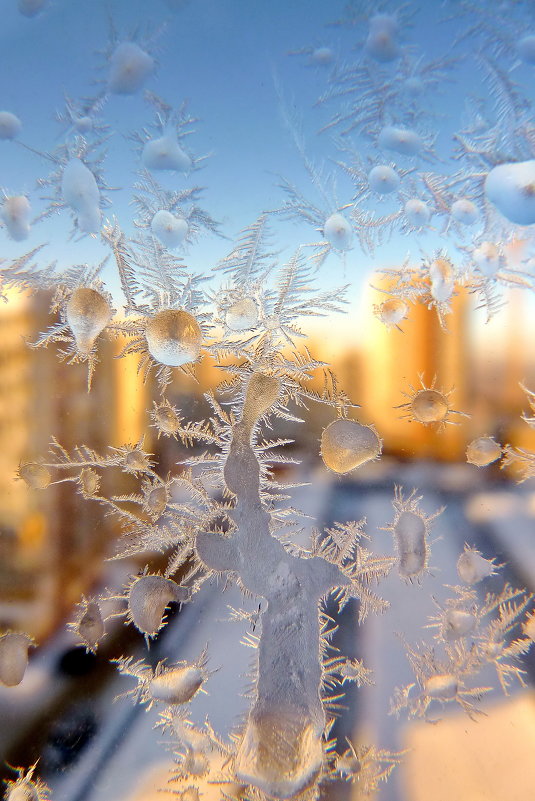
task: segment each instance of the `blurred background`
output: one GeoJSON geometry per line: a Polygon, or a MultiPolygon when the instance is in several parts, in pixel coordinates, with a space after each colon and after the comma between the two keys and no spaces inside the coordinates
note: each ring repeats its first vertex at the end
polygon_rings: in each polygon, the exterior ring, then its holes
{"type": "MultiPolygon", "coordinates": [[[[319,439],[333,412],[312,404],[305,424],[280,431],[296,440],[290,451],[302,463],[279,470],[281,481],[311,483],[292,492],[292,503],[311,517],[311,527],[364,518],[374,551],[393,554],[392,537],[379,529],[392,521],[393,485],[419,489],[428,515],[445,505],[432,530],[431,571],[419,584],[407,585],[395,574],[380,586],[380,594],[392,603],[386,616],[357,625],[357,605],[349,605],[340,617],[335,644],[350,656],[361,658],[375,671],[375,687],[348,691],[347,710],[336,725],[336,734],[378,743],[386,749],[412,748],[379,797],[407,801],[424,799],[429,774],[444,771],[443,787],[434,798],[498,799],[502,789],[489,764],[506,780],[535,731],[535,704],[529,691],[518,686],[509,701],[495,691],[484,702],[497,707],[484,723],[473,724],[463,712],[447,716],[449,725],[409,724],[386,715],[393,688],[412,680],[399,633],[413,644],[429,636],[423,627],[457,580],[455,564],[465,542],[506,566],[498,578],[485,581],[485,591],[497,591],[504,581],[535,591],[535,493],[531,481],[521,484],[497,463],[482,469],[466,463],[466,445],[476,436],[493,435],[498,442],[535,450],[535,436],[520,416],[529,407],[519,383],[535,387],[535,371],[523,294],[511,291],[506,308],[482,333],[473,323],[472,296],[458,294],[447,332],[440,328],[435,311],[414,305],[402,331],[386,329],[370,312],[381,293],[369,289],[362,303],[358,338],[349,328],[313,326],[307,344],[316,357],[330,363],[343,389],[362,407],[352,412],[357,419],[374,424],[385,442],[382,459],[341,478],[326,470],[319,454],[319,439]],[[451,392],[451,407],[469,414],[441,432],[400,418],[399,406],[419,383],[419,374],[428,386],[436,374],[438,387],[451,392]],[[454,746],[466,762],[453,785],[449,766],[454,746]],[[480,754],[502,748],[510,756],[500,768],[480,754]],[[487,790],[475,796],[472,788],[483,780],[487,790]],[[477,759],[466,758],[471,747],[477,759]]],[[[126,699],[110,705],[112,698],[132,687],[107,660],[134,652],[140,659],[145,649],[140,635],[117,619],[97,656],[86,653],[66,627],[76,601],[106,588],[117,591],[147,563],[164,565],[156,559],[108,561],[119,533],[98,505],[82,498],[68,482],[37,492],[15,478],[19,463],[45,454],[51,435],[68,449],[83,442],[98,451],[140,441],[157,457],[159,474],[174,473],[187,451],[173,439],[157,437],[148,415],[158,391],[151,380],[144,384],[137,373],[137,358],[116,359],[122,343],[103,340],[92,392],[87,393],[85,365],[64,366],[52,349],[32,351],[26,344],[50,323],[47,295],[11,294],[0,315],[2,349],[0,385],[1,427],[0,626],[29,632],[38,643],[21,686],[0,689],[0,751],[10,765],[28,765],[39,759],[39,771],[60,799],[139,798],[163,786],[171,759],[152,730],[156,717],[126,699]]],[[[244,605],[235,590],[224,594],[214,584],[177,614],[150,648],[150,660],[195,658],[208,641],[211,667],[221,668],[208,684],[209,696],[193,703],[196,721],[208,714],[218,734],[227,735],[247,704],[240,694],[247,660],[239,624],[220,626],[229,615],[228,606],[244,605]]],[[[222,380],[220,372],[205,358],[198,368],[198,384],[182,376],[175,379],[168,396],[187,419],[200,419],[207,411],[202,394],[222,380]]],[[[109,492],[132,492],[132,477],[115,475],[109,492]]],[[[349,797],[358,787],[327,788],[329,797],[349,797]]],[[[528,656],[524,662],[528,687],[535,676],[533,660],[528,656]]],[[[533,779],[527,766],[521,773],[527,782],[533,779]]]]}

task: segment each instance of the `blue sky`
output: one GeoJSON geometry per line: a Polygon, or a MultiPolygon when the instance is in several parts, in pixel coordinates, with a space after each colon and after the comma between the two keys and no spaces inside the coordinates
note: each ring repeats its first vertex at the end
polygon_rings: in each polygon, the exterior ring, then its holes
{"type": "MultiPolygon", "coordinates": [[[[275,72],[288,103],[302,117],[308,154],[317,159],[331,159],[335,152],[328,136],[316,134],[324,118],[312,105],[325,86],[327,70],[307,66],[306,58],[288,56],[287,51],[301,47],[327,45],[342,59],[351,59],[366,35],[366,28],[327,27],[327,23],[341,16],[344,2],[213,0],[191,0],[172,13],[164,0],[49,0],[43,13],[30,20],[17,13],[16,0],[2,0],[2,39],[3,69],[0,75],[0,108],[15,112],[24,123],[20,140],[36,149],[50,151],[58,141],[59,128],[52,115],[62,105],[63,90],[76,99],[97,92],[94,81],[105,76],[105,61],[96,51],[106,47],[110,15],[122,38],[138,26],[167,24],[157,43],[159,69],[146,85],[173,105],[189,98],[191,112],[201,119],[190,144],[196,154],[213,153],[203,169],[191,177],[163,176],[162,184],[179,188],[194,182],[206,187],[202,206],[222,223],[222,232],[231,239],[264,210],[279,207],[283,199],[277,176],[283,174],[316,202],[301,160],[282,121],[273,76],[275,72]]],[[[103,112],[113,131],[105,166],[108,183],[122,189],[112,194],[112,212],[128,232],[132,224],[131,190],[138,158],[125,135],[150,121],[153,114],[140,95],[111,97],[103,112]]],[[[99,260],[107,253],[103,244],[88,237],[69,242],[70,216],[65,212],[36,226],[29,241],[13,244],[0,229],[3,255],[14,256],[41,242],[48,242],[44,255],[62,265],[99,260]]],[[[42,208],[34,181],[48,173],[48,163],[12,142],[0,142],[0,184],[11,194],[28,193],[35,211],[42,208]]],[[[424,97],[424,105],[434,104],[437,111],[438,156],[445,155],[463,107],[463,94],[478,88],[478,77],[468,61],[444,87],[443,95],[424,97]]],[[[423,3],[411,27],[404,31],[404,41],[428,58],[449,53],[455,24],[438,25],[442,2],[423,3]]],[[[356,249],[349,254],[345,267],[337,257],[329,257],[322,274],[325,284],[354,279],[356,288],[368,277],[371,260],[356,249]]],[[[194,271],[206,271],[230,249],[231,244],[210,234],[183,255],[194,271]]],[[[278,244],[284,252],[318,237],[305,226],[278,225],[278,244]]],[[[408,251],[418,257],[419,244],[399,236],[380,252],[382,264],[400,264],[408,251]]],[[[431,235],[428,247],[440,245],[440,239],[431,235]]],[[[343,180],[338,190],[345,201],[343,180]]],[[[116,286],[110,270],[108,279],[116,286]]]]}

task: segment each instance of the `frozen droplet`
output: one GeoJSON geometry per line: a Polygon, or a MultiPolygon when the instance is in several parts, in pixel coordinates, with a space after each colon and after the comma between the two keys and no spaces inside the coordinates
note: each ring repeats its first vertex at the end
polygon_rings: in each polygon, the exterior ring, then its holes
{"type": "Polygon", "coordinates": [[[370,19],[369,28],[369,33],[365,45],[365,50],[371,57],[380,62],[384,63],[389,62],[397,58],[400,52],[399,47],[396,41],[397,25],[395,18],[390,15],[384,14],[377,14],[370,19]]]}
{"type": "Polygon", "coordinates": [[[27,463],[21,465],[19,469],[19,476],[24,480],[28,487],[35,489],[43,489],[49,486],[52,477],[49,471],[45,466],[38,463],[27,463]]]}
{"type": "Polygon", "coordinates": [[[182,244],[188,235],[189,227],[185,219],[177,217],[168,210],[160,210],[154,214],[151,223],[151,229],[154,234],[166,248],[173,249],[182,244]]]}
{"type": "Polygon", "coordinates": [[[318,47],[313,50],[311,56],[312,63],[323,66],[331,64],[334,58],[332,50],[328,47],[318,47]]]}
{"type": "Polygon", "coordinates": [[[404,80],[403,85],[405,89],[410,95],[415,96],[419,95],[423,92],[425,88],[424,83],[420,77],[416,76],[410,76],[404,80]]]}
{"type": "Polygon", "coordinates": [[[311,720],[308,714],[282,699],[271,699],[263,714],[255,716],[250,715],[235,759],[235,775],[239,782],[252,785],[256,793],[260,790],[261,797],[273,799],[292,799],[307,796],[306,791],[313,786],[324,765],[324,755],[321,732],[318,737],[318,723],[311,720]]]}
{"type": "Polygon", "coordinates": [[[25,195],[6,197],[1,208],[1,217],[12,239],[16,241],[21,241],[27,238],[30,233],[30,227],[29,216],[31,211],[31,207],[28,199],[25,195]]]}
{"type": "Polygon", "coordinates": [[[398,570],[401,576],[409,579],[422,575],[427,565],[427,524],[425,518],[416,512],[404,510],[399,515],[393,528],[393,532],[399,559],[398,570]]]}
{"type": "Polygon", "coordinates": [[[449,301],[452,295],[454,287],[454,278],[455,276],[453,267],[450,261],[444,258],[437,258],[429,265],[429,274],[431,281],[431,295],[437,302],[442,303],[449,301]]]}
{"type": "Polygon", "coordinates": [[[74,337],[77,349],[79,353],[86,355],[90,352],[97,338],[109,322],[112,316],[112,310],[108,301],[99,291],[86,287],[78,287],[70,296],[66,305],[66,319],[74,337]]]}
{"type": "Polygon", "coordinates": [[[465,545],[465,549],[458,559],[457,564],[457,572],[462,581],[468,584],[474,584],[489,576],[494,575],[495,571],[494,560],[485,559],[480,552],[465,545]]]}
{"type": "Polygon", "coordinates": [[[159,519],[165,511],[169,499],[167,488],[164,486],[155,486],[147,491],[144,502],[144,505],[146,510],[154,520],[159,519]]]}
{"type": "Polygon", "coordinates": [[[101,223],[100,200],[100,191],[95,177],[89,168],[78,158],[74,157],[67,162],[62,175],[62,195],[64,203],[70,207],[76,214],[78,228],[85,233],[99,233],[101,223]]]}
{"type": "Polygon", "coordinates": [[[337,473],[344,474],[378,457],[382,449],[382,443],[376,432],[370,427],[353,420],[340,418],[330,423],[324,430],[321,439],[321,455],[326,466],[337,473]]]}
{"type": "Polygon", "coordinates": [[[430,697],[445,700],[450,700],[456,697],[458,690],[458,681],[453,674],[440,674],[429,677],[424,685],[424,694],[430,697]]]}
{"type": "Polygon", "coordinates": [[[195,695],[202,685],[206,677],[201,667],[195,664],[165,670],[150,681],[149,687],[149,691],[153,699],[164,702],[167,704],[184,704],[190,701],[195,695]]]}
{"type": "Polygon", "coordinates": [[[535,35],[529,34],[520,39],[517,45],[517,51],[520,58],[524,63],[531,65],[535,65],[535,35]]]}
{"type": "Polygon", "coordinates": [[[256,301],[251,297],[244,297],[234,302],[227,310],[225,316],[225,322],[228,328],[232,331],[244,331],[254,328],[258,323],[258,307],[256,301]]]}
{"type": "Polygon", "coordinates": [[[172,580],[159,575],[145,575],[138,578],[133,582],[128,597],[128,608],[133,623],[140,632],[150,637],[154,637],[162,626],[162,619],[166,608],[170,603],[185,600],[187,594],[172,580]]]}
{"type": "Polygon", "coordinates": [[[530,225],[535,223],[535,159],[514,163],[504,163],[493,168],[488,174],[485,180],[485,192],[488,199],[493,203],[503,216],[511,222],[520,225],[530,225]]]}
{"type": "Polygon", "coordinates": [[[422,140],[419,134],[413,130],[394,126],[384,126],[379,134],[378,143],[380,147],[404,155],[412,156],[416,155],[421,151],[423,144],[422,140]]]}
{"type": "Polygon", "coordinates": [[[446,418],[449,410],[449,405],[446,397],[440,391],[432,389],[422,389],[415,393],[410,405],[414,419],[425,424],[441,422],[446,418]]]}
{"type": "Polygon", "coordinates": [[[192,167],[192,158],[180,147],[175,133],[171,131],[160,137],[146,142],[142,152],[142,160],[145,167],[151,170],[166,170],[182,172],[189,172],[192,167]]]}
{"type": "Polygon", "coordinates": [[[397,190],[400,184],[400,178],[394,169],[388,165],[379,165],[372,168],[368,175],[368,182],[371,189],[380,194],[387,194],[397,190]]]}
{"type": "Polygon", "coordinates": [[[412,226],[417,227],[421,227],[425,225],[429,222],[431,216],[431,212],[428,205],[422,200],[415,198],[411,198],[404,204],[404,213],[412,226]]]}
{"type": "Polygon", "coordinates": [[[280,381],[277,377],[265,374],[259,371],[255,371],[251,376],[247,385],[242,420],[246,425],[251,426],[274,405],[279,396],[281,387],[280,381]]]}
{"type": "Polygon", "coordinates": [[[6,796],[6,801],[40,801],[40,795],[37,786],[32,780],[24,779],[11,787],[6,796]]]}
{"type": "Polygon", "coordinates": [[[336,250],[343,251],[347,250],[351,247],[353,235],[351,226],[344,216],[339,213],[334,213],[327,218],[324,225],[323,234],[325,238],[336,250]]]}
{"type": "Polygon", "coordinates": [[[22,127],[21,121],[19,119],[16,115],[8,111],[0,111],[0,140],[6,140],[13,139],[17,137],[22,127]]]}
{"type": "Polygon", "coordinates": [[[376,313],[378,317],[385,325],[392,326],[398,325],[401,321],[407,317],[409,309],[407,304],[403,299],[394,297],[395,298],[389,298],[379,305],[376,309],[376,313]]]}
{"type": "Polygon", "coordinates": [[[30,637],[25,633],[13,632],[8,632],[0,637],[0,683],[10,687],[20,684],[23,679],[28,663],[28,651],[32,641],[30,637]]]}
{"type": "Polygon", "coordinates": [[[472,225],[478,221],[479,217],[479,211],[477,207],[473,202],[466,198],[460,198],[453,203],[450,210],[452,216],[456,221],[466,225],[472,225]]]}
{"type": "Polygon", "coordinates": [[[452,608],[446,610],[444,617],[443,633],[446,640],[453,641],[468,635],[474,630],[477,624],[477,619],[474,614],[465,610],[452,608]]]}
{"type": "Polygon", "coordinates": [[[482,242],[481,245],[473,250],[472,255],[475,264],[482,274],[490,278],[494,277],[500,268],[501,258],[499,248],[494,244],[490,242],[482,242]]]}
{"type": "Polygon", "coordinates": [[[160,363],[168,366],[177,367],[197,360],[199,356],[202,342],[202,334],[200,326],[192,315],[183,310],[166,309],[159,312],[147,321],[145,334],[148,350],[151,356],[160,363]]]}
{"type": "Polygon", "coordinates": [[[140,90],[148,77],[153,73],[155,66],[154,59],[135,42],[121,42],[115,49],[110,59],[110,69],[108,77],[108,90],[115,94],[133,94],[140,90]]]}
{"type": "Polygon", "coordinates": [[[470,442],[467,448],[466,454],[468,463],[481,467],[488,465],[500,458],[502,454],[502,447],[491,437],[479,437],[470,442]]]}
{"type": "Polygon", "coordinates": [[[160,431],[166,434],[172,435],[176,433],[180,426],[180,418],[172,406],[162,405],[155,408],[154,413],[154,417],[156,424],[160,431]]]}
{"type": "Polygon", "coordinates": [[[99,474],[91,468],[87,467],[82,469],[80,474],[78,480],[82,493],[85,497],[92,497],[99,491],[101,478],[99,474]]]}
{"type": "Polygon", "coordinates": [[[105,627],[104,622],[99,605],[96,601],[88,601],[85,606],[85,610],[80,619],[76,628],[78,635],[89,650],[94,652],[105,633],[105,627]]]}

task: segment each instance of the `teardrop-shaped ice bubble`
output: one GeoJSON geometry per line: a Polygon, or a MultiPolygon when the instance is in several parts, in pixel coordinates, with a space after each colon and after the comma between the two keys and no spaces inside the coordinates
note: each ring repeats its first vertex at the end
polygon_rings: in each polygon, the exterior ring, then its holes
{"type": "Polygon", "coordinates": [[[95,177],[89,168],[78,158],[74,157],[68,161],[63,171],[62,180],[62,194],[64,202],[76,213],[78,228],[87,233],[99,233],[101,221],[100,202],[100,192],[95,177]]]}
{"type": "Polygon", "coordinates": [[[425,225],[429,222],[431,216],[431,212],[428,205],[423,201],[416,198],[412,198],[407,201],[404,206],[404,213],[411,224],[416,227],[421,227],[425,225]]]}
{"type": "Polygon", "coordinates": [[[0,215],[12,239],[16,241],[21,241],[27,238],[30,232],[30,226],[29,217],[31,209],[30,204],[26,196],[22,195],[20,196],[14,196],[5,198],[1,208],[0,215]]]}
{"type": "Polygon", "coordinates": [[[180,147],[175,132],[168,132],[161,137],[146,142],[142,154],[142,160],[145,167],[151,170],[169,170],[183,172],[188,172],[192,166],[192,161],[190,156],[180,147]]]}
{"type": "Polygon", "coordinates": [[[456,221],[466,225],[471,225],[477,222],[479,218],[479,211],[477,207],[473,202],[466,198],[460,198],[453,203],[450,210],[451,215],[456,221]]]}
{"type": "Polygon", "coordinates": [[[154,359],[164,365],[176,367],[195,361],[199,357],[202,339],[202,333],[199,325],[193,316],[184,310],[164,309],[148,320],[145,332],[148,350],[154,359]]]}
{"type": "Polygon", "coordinates": [[[517,51],[520,58],[526,64],[535,65],[535,35],[531,34],[525,36],[520,39],[517,45],[517,51]]]}
{"type": "Polygon", "coordinates": [[[348,250],[351,246],[353,237],[352,229],[350,224],[342,214],[338,213],[334,213],[327,218],[324,225],[323,234],[326,240],[332,245],[334,249],[342,251],[348,250]]]}
{"type": "Polygon", "coordinates": [[[378,142],[379,146],[385,149],[393,151],[400,154],[412,156],[416,155],[421,151],[423,143],[419,134],[412,129],[393,126],[385,126],[381,131],[379,135],[378,142]]]}
{"type": "Polygon", "coordinates": [[[189,229],[188,223],[185,219],[177,217],[167,210],[160,210],[152,217],[151,226],[152,231],[162,244],[169,249],[173,249],[181,245],[187,236],[189,229]]]}
{"type": "Polygon", "coordinates": [[[0,111],[0,140],[7,140],[16,138],[22,127],[21,121],[19,119],[16,115],[8,111],[0,111]]]}
{"type": "Polygon", "coordinates": [[[108,77],[108,90],[115,94],[133,94],[137,92],[154,70],[155,63],[153,58],[134,42],[121,42],[115,49],[110,59],[110,69],[108,77]]]}
{"type": "Polygon", "coordinates": [[[141,633],[154,637],[162,626],[162,620],[165,610],[170,603],[174,602],[178,603],[186,599],[188,593],[175,582],[160,575],[143,575],[135,580],[130,589],[128,597],[128,608],[132,621],[141,633]]]}
{"type": "Polygon", "coordinates": [[[379,165],[371,169],[368,176],[368,182],[371,189],[380,194],[388,194],[398,189],[400,182],[400,178],[394,169],[388,165],[379,165]]]}
{"type": "Polygon", "coordinates": [[[522,162],[505,163],[495,167],[488,173],[485,182],[485,188],[486,196],[509,221],[519,225],[530,225],[535,223],[535,159],[522,162]]]}
{"type": "Polygon", "coordinates": [[[66,305],[66,318],[76,343],[77,350],[82,354],[87,355],[91,350],[96,339],[111,319],[112,311],[110,304],[102,294],[92,288],[84,287],[78,287],[71,295],[66,305]]]}

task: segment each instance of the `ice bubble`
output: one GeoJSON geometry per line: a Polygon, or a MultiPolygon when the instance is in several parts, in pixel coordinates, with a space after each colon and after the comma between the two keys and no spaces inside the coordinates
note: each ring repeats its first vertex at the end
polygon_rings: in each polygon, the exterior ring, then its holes
{"type": "Polygon", "coordinates": [[[490,242],[482,242],[480,246],[475,249],[472,253],[473,260],[481,273],[488,277],[494,277],[500,266],[500,253],[498,247],[494,244],[490,242]]]}
{"type": "Polygon", "coordinates": [[[151,170],[170,170],[182,172],[188,172],[192,166],[192,161],[189,155],[180,147],[175,133],[171,131],[156,139],[150,140],[144,145],[142,156],[142,160],[145,167],[151,170]]]}
{"type": "Polygon", "coordinates": [[[389,62],[397,58],[399,54],[399,48],[393,36],[386,31],[380,30],[376,32],[370,32],[365,45],[366,51],[376,60],[384,63],[389,62]]]}
{"type": "Polygon", "coordinates": [[[406,91],[411,95],[415,96],[421,94],[424,90],[425,86],[421,78],[417,76],[410,76],[404,80],[403,85],[406,91]]]}
{"type": "Polygon", "coordinates": [[[344,216],[338,213],[334,213],[327,218],[324,225],[323,234],[326,240],[332,245],[334,249],[342,251],[348,250],[351,246],[353,236],[351,226],[344,216]]]}
{"type": "Polygon", "coordinates": [[[31,638],[25,633],[13,632],[8,632],[0,637],[0,684],[10,687],[20,684],[24,676],[28,663],[28,650],[32,642],[31,638]]]}
{"type": "Polygon", "coordinates": [[[501,457],[502,453],[502,447],[491,437],[480,437],[471,441],[467,447],[466,454],[468,463],[481,467],[489,465],[501,457]]]}
{"type": "Polygon", "coordinates": [[[431,296],[438,302],[446,302],[451,298],[454,287],[454,271],[451,263],[447,259],[439,258],[433,261],[429,268],[429,273],[431,281],[431,296]]]}
{"type": "Polygon", "coordinates": [[[84,163],[78,158],[74,157],[68,161],[63,171],[62,180],[62,194],[64,202],[76,213],[78,229],[86,233],[98,233],[101,225],[100,198],[100,192],[94,175],[84,163]]]}
{"type": "Polygon", "coordinates": [[[368,176],[368,182],[371,189],[380,194],[388,194],[398,189],[400,182],[400,178],[394,169],[387,165],[379,165],[371,169],[368,176]]]}
{"type": "Polygon", "coordinates": [[[22,125],[18,117],[14,114],[8,111],[0,111],[0,140],[7,140],[16,138],[22,127],[22,125]]]}
{"type": "Polygon", "coordinates": [[[478,221],[479,215],[479,211],[476,205],[471,201],[466,198],[460,198],[453,203],[450,210],[452,216],[456,221],[466,225],[471,225],[478,221]]]}
{"type": "Polygon", "coordinates": [[[327,47],[319,47],[314,49],[311,55],[311,59],[313,63],[321,66],[330,64],[333,60],[333,53],[331,49],[327,47]]]}
{"type": "Polygon", "coordinates": [[[181,245],[187,236],[189,229],[188,223],[185,219],[177,217],[167,210],[159,210],[153,217],[151,223],[151,229],[154,234],[166,248],[173,249],[181,245]]]}
{"type": "Polygon", "coordinates": [[[412,198],[407,201],[404,206],[404,214],[412,225],[416,227],[421,227],[425,225],[429,222],[431,216],[431,212],[428,205],[423,201],[416,198],[412,198]]]}
{"type": "Polygon", "coordinates": [[[382,449],[382,443],[376,432],[371,427],[349,419],[339,418],[328,425],[323,431],[321,439],[321,455],[326,466],[337,473],[344,474],[378,457],[382,449]]]}
{"type": "Polygon", "coordinates": [[[72,121],[74,127],[78,132],[83,134],[88,132],[92,130],[93,126],[93,121],[90,116],[85,115],[80,117],[74,117],[72,121]]]}
{"type": "Polygon", "coordinates": [[[412,156],[416,155],[421,151],[423,143],[421,138],[418,133],[410,129],[391,126],[384,126],[379,135],[378,142],[379,146],[385,149],[393,151],[400,154],[412,156]]]}
{"type": "Polygon", "coordinates": [[[202,333],[200,327],[194,317],[185,310],[165,309],[150,318],[147,324],[145,334],[148,350],[155,360],[167,366],[177,367],[198,360],[202,341],[202,333]]]}
{"type": "Polygon", "coordinates": [[[487,197],[510,222],[520,225],[530,225],[535,223],[535,159],[522,162],[512,163],[505,163],[495,167],[488,173],[485,182],[485,191],[487,197]]]}
{"type": "Polygon", "coordinates": [[[27,238],[30,232],[30,227],[29,216],[31,209],[30,203],[25,195],[18,196],[6,197],[3,203],[0,211],[0,215],[12,239],[16,241],[21,241],[27,238]]]}
{"type": "Polygon", "coordinates": [[[394,17],[386,14],[378,14],[371,18],[369,23],[370,29],[365,45],[365,49],[371,57],[380,62],[388,62],[393,60],[399,56],[399,47],[395,39],[397,31],[397,23],[394,17]]]}
{"type": "Polygon", "coordinates": [[[535,35],[529,34],[520,39],[517,46],[517,51],[520,58],[526,64],[535,65],[535,35]]]}
{"type": "Polygon", "coordinates": [[[155,64],[153,58],[134,42],[121,42],[115,49],[110,60],[110,69],[108,77],[108,90],[115,94],[133,94],[137,92],[154,70],[155,64]]]}
{"type": "Polygon", "coordinates": [[[232,331],[244,331],[254,328],[258,323],[258,306],[253,297],[244,297],[235,301],[228,309],[225,316],[225,322],[228,328],[232,331]]]}
{"type": "Polygon", "coordinates": [[[409,309],[407,304],[403,299],[394,297],[386,300],[379,306],[375,308],[375,312],[380,321],[389,326],[396,326],[404,319],[408,316],[409,309]]]}

